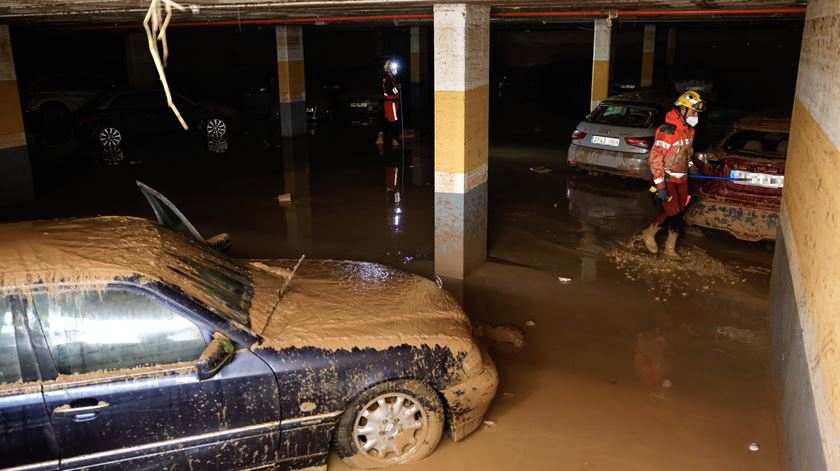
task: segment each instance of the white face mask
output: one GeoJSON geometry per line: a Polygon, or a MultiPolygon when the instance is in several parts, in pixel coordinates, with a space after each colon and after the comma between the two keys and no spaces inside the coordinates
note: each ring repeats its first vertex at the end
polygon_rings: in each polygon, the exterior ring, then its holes
{"type": "Polygon", "coordinates": [[[699,120],[700,119],[696,116],[686,117],[686,122],[689,126],[694,127],[698,124],[699,120]]]}

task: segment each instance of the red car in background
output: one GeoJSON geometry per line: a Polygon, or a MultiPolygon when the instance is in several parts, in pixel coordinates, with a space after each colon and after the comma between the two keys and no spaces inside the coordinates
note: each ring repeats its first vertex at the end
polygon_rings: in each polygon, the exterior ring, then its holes
{"type": "Polygon", "coordinates": [[[766,113],[747,116],[734,123],[733,128],[719,145],[696,155],[700,160],[706,163],[706,175],[721,179],[694,180],[691,193],[695,200],[686,213],[686,224],[727,231],[739,239],[752,241],[775,240],[778,226],[778,218],[782,194],[790,124],[790,114],[766,113]]]}

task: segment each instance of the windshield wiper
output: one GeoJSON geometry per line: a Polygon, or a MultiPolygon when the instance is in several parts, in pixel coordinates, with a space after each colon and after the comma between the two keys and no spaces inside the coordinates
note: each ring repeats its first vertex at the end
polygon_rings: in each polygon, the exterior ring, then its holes
{"type": "Polygon", "coordinates": [[[291,281],[295,274],[305,257],[305,254],[300,257],[300,258],[296,264],[288,277],[278,291],[278,297],[272,309],[260,334],[262,336],[270,324],[279,304],[287,291],[291,281]]]}

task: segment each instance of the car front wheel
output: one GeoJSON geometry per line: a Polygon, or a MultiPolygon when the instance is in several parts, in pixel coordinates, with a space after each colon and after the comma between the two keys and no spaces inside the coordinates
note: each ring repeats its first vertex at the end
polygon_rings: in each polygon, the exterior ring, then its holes
{"type": "Polygon", "coordinates": [[[215,139],[219,139],[225,136],[228,130],[228,125],[223,119],[218,117],[214,117],[207,122],[206,127],[206,134],[208,138],[215,139]]]}
{"type": "Polygon", "coordinates": [[[101,128],[97,134],[97,139],[102,149],[118,147],[123,144],[123,134],[119,129],[110,126],[106,126],[101,128]]]}
{"type": "Polygon", "coordinates": [[[358,469],[372,469],[421,460],[432,453],[441,439],[444,426],[444,412],[442,403],[436,391],[426,384],[415,380],[399,380],[378,384],[359,396],[345,411],[341,418],[337,431],[336,442],[339,454],[350,467],[358,469]]]}

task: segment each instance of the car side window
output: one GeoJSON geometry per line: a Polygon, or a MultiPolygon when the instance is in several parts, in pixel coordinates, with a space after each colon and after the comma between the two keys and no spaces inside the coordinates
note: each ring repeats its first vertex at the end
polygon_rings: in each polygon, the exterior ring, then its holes
{"type": "Polygon", "coordinates": [[[17,382],[22,379],[17,348],[16,338],[13,320],[12,303],[12,296],[0,296],[0,384],[9,384],[17,382]]]}
{"type": "Polygon", "coordinates": [[[168,307],[148,296],[132,290],[116,288],[103,288],[97,290],[75,291],[63,291],[56,293],[39,292],[33,295],[35,308],[42,325],[57,371],[61,374],[80,374],[98,371],[128,369],[138,367],[168,364],[196,360],[206,347],[204,335],[196,325],[168,307]]]}

